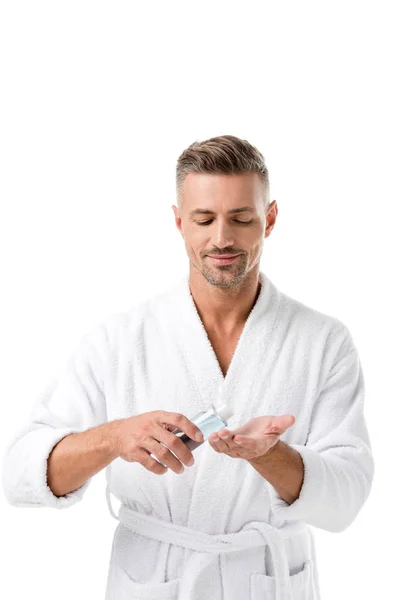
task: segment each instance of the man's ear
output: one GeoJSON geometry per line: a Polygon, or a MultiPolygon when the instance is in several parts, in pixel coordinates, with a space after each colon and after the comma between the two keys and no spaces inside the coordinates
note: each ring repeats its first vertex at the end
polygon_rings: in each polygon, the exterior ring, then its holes
{"type": "Polygon", "coordinates": [[[273,229],[276,222],[276,218],[278,214],[278,207],[275,199],[270,205],[267,211],[267,217],[266,222],[267,220],[265,231],[265,237],[268,237],[271,233],[272,229],[273,229]]]}
{"type": "Polygon", "coordinates": [[[184,239],[183,231],[182,230],[182,219],[177,206],[173,205],[172,204],[172,208],[174,212],[175,220],[175,224],[183,239],[184,239]]]}

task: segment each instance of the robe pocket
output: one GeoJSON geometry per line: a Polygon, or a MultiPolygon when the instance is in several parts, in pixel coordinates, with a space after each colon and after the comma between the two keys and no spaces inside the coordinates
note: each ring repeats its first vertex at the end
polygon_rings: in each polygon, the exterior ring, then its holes
{"type": "MultiPolygon", "coordinates": [[[[313,593],[312,572],[312,561],[310,560],[304,563],[303,569],[299,572],[290,576],[290,583],[292,596],[293,600],[316,600],[313,593]]],[[[251,573],[251,600],[265,600],[275,598],[276,592],[276,577],[258,573],[251,573]]]]}
{"type": "Polygon", "coordinates": [[[174,579],[167,582],[139,583],[133,580],[125,570],[118,568],[114,581],[112,593],[112,598],[116,600],[177,600],[179,591],[180,578],[174,579]]]}

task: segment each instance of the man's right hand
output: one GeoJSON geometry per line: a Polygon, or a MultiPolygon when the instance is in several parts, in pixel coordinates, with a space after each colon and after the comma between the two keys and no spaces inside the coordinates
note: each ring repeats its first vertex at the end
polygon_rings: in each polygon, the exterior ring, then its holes
{"type": "Polygon", "coordinates": [[[180,473],[184,471],[182,464],[190,467],[194,461],[194,456],[181,439],[169,431],[177,428],[184,432],[192,439],[198,442],[203,440],[204,436],[199,428],[181,413],[172,412],[161,410],[156,410],[112,422],[112,436],[117,456],[129,462],[139,462],[148,470],[156,474],[163,474],[168,470],[149,454],[152,454],[176,473],[180,473]],[[198,432],[201,436],[198,440],[195,436],[198,432]]]}

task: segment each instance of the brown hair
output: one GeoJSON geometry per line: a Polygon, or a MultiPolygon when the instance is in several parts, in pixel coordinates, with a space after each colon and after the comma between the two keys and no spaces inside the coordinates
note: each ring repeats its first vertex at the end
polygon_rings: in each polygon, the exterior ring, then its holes
{"type": "Polygon", "coordinates": [[[247,172],[257,172],[265,185],[264,203],[267,208],[269,204],[269,174],[262,155],[258,149],[245,140],[232,135],[222,135],[201,142],[197,141],[191,144],[178,158],[176,172],[176,187],[178,207],[181,208],[181,191],[186,176],[190,173],[231,174],[247,172]]]}

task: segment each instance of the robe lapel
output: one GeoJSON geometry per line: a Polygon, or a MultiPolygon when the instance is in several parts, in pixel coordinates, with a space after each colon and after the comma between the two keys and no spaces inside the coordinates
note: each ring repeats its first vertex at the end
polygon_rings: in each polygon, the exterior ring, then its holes
{"type": "MultiPolygon", "coordinates": [[[[186,371],[191,375],[199,401],[200,410],[209,410],[211,403],[215,404],[218,387],[222,383],[224,401],[231,403],[234,413],[227,426],[231,429],[248,421],[257,414],[266,414],[260,407],[261,399],[259,386],[263,387],[268,376],[268,365],[279,349],[272,343],[280,311],[281,299],[278,291],[266,275],[260,272],[261,289],[256,302],[247,319],[225,378],[190,293],[188,274],[184,276],[170,297],[172,301],[171,312],[174,320],[175,338],[186,366],[186,371]]],[[[206,440],[202,445],[194,451],[195,465],[184,474],[191,489],[188,511],[188,519],[187,526],[211,533],[223,532],[232,510],[232,495],[236,495],[249,467],[246,461],[232,458],[224,454],[217,454],[206,440]]],[[[190,550],[185,550],[185,561],[190,554],[190,550]]]]}
{"type": "Polygon", "coordinates": [[[268,352],[271,345],[271,335],[276,325],[279,305],[279,292],[263,272],[260,272],[261,291],[246,321],[225,377],[222,372],[217,358],[190,292],[188,273],[182,278],[170,297],[174,305],[170,312],[173,316],[177,342],[188,370],[192,375],[198,398],[203,409],[207,410],[217,399],[216,394],[221,383],[225,400],[238,408],[241,401],[240,393],[244,389],[248,390],[254,380],[259,374],[259,370],[266,366],[268,361],[268,352]]]}

